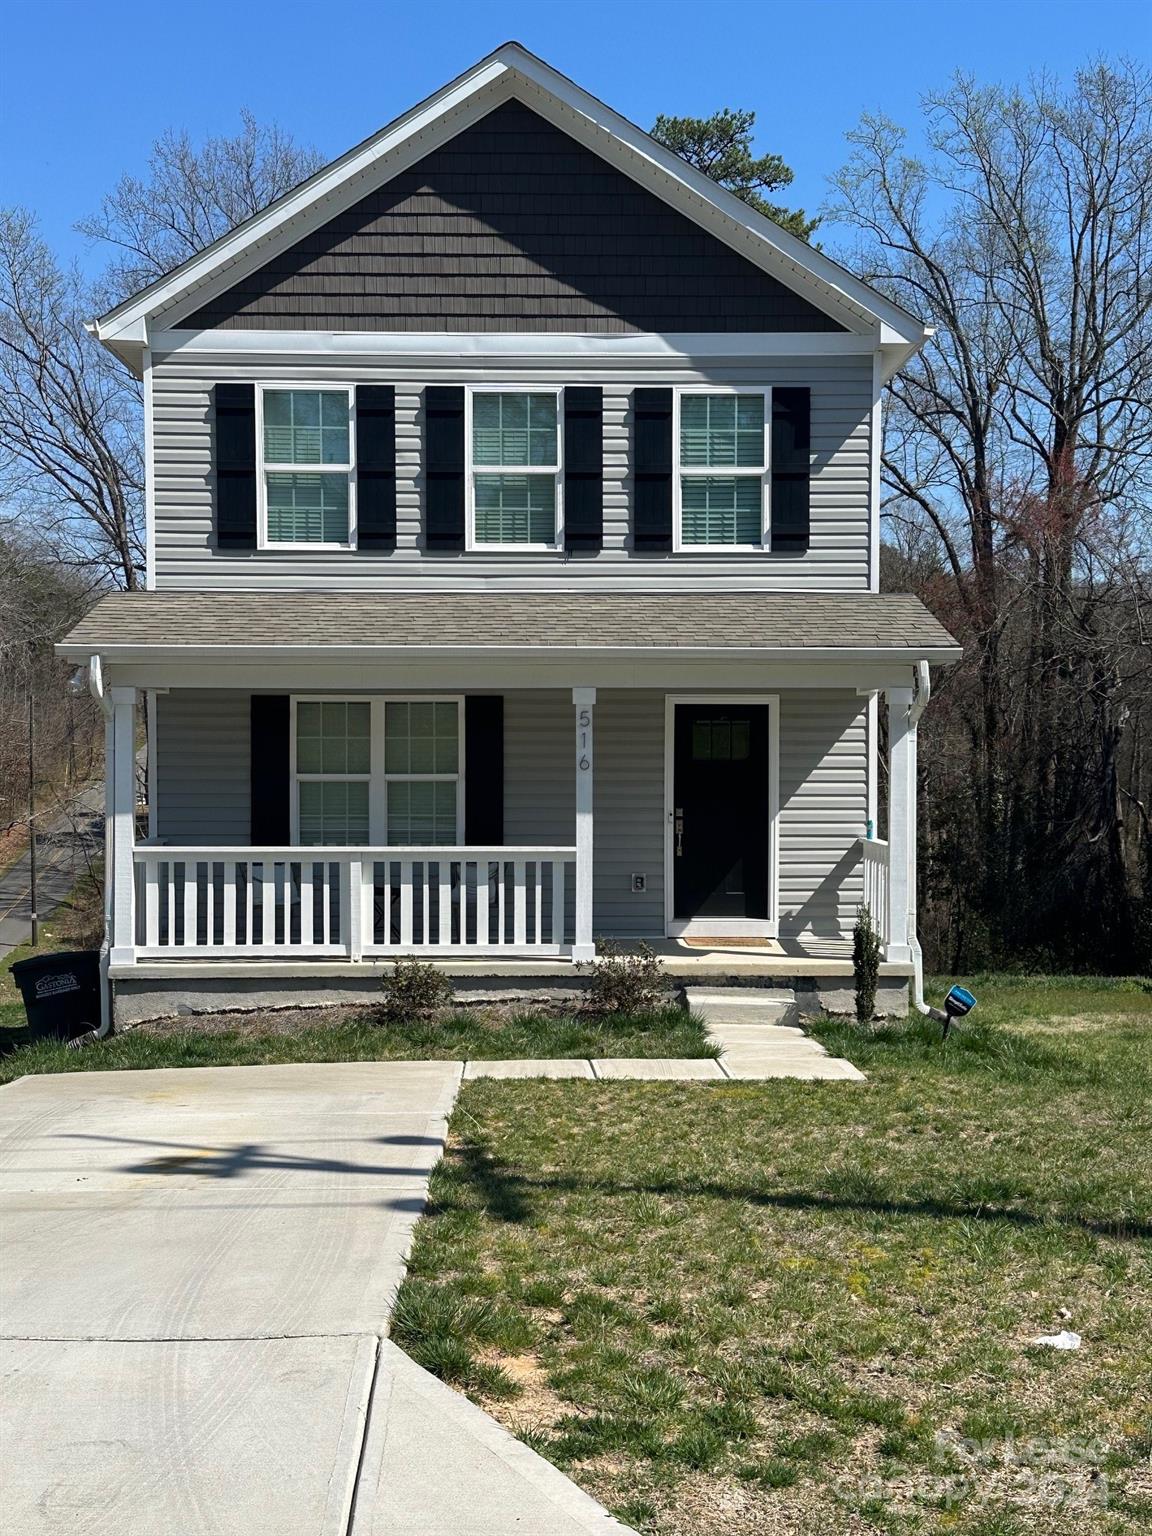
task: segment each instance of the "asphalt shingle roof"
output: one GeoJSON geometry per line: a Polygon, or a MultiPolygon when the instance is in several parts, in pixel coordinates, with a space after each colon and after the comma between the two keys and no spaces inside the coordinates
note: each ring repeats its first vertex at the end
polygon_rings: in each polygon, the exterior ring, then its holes
{"type": "Polygon", "coordinates": [[[888,650],[922,652],[960,647],[916,597],[896,594],[636,593],[349,593],[156,591],[112,594],[100,599],[60,645],[67,654],[119,647],[164,649],[190,647],[470,647],[702,649],[888,650]]]}

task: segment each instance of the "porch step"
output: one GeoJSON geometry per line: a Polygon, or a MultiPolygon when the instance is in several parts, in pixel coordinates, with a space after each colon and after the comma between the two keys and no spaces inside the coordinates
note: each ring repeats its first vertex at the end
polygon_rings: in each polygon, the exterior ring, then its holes
{"type": "Polygon", "coordinates": [[[863,1081],[863,1074],[847,1060],[830,1057],[824,1047],[798,1025],[799,1013],[792,993],[783,989],[697,988],[687,988],[685,995],[689,1008],[701,1016],[707,1025],[710,1042],[721,1049],[721,1064],[728,1077],[747,1079],[779,1077],[863,1081]]]}
{"type": "Polygon", "coordinates": [[[794,994],[790,989],[712,988],[689,987],[684,990],[688,1007],[703,1016],[710,1024],[723,1022],[741,1025],[798,1028],[799,1013],[794,994]]]}

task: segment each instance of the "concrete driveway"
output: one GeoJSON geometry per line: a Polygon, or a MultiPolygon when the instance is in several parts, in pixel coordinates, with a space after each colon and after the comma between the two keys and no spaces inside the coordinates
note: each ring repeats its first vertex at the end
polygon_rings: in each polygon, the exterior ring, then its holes
{"type": "Polygon", "coordinates": [[[463,1069],[460,1063],[411,1062],[61,1074],[24,1078],[0,1091],[0,1522],[14,1536],[470,1536],[570,1536],[621,1529],[600,1507],[474,1407],[422,1371],[382,1336],[463,1069]]]}

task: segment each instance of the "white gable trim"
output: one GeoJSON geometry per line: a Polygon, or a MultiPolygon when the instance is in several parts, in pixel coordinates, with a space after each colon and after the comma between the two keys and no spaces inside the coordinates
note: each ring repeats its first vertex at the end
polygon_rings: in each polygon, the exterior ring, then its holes
{"type": "Polygon", "coordinates": [[[923,343],[925,329],[917,320],[825,256],[758,213],[516,43],[509,43],[235,230],[101,318],[92,328],[97,337],[128,358],[147,341],[150,322],[172,330],[186,316],[390,178],[514,96],[766,271],[792,287],[853,332],[875,336],[882,326],[905,355],[923,343]]]}

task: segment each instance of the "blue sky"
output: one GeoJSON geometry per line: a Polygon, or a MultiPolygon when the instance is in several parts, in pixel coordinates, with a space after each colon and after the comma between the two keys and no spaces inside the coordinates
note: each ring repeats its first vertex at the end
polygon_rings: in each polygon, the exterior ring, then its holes
{"type": "Polygon", "coordinates": [[[1021,80],[1038,67],[1067,75],[1094,53],[1152,58],[1152,6],[1137,0],[872,0],[806,0],[800,5],[769,0],[572,0],[440,0],[436,3],[293,0],[197,0],[191,7],[138,0],[41,0],[6,9],[0,101],[0,203],[24,203],[40,215],[44,232],[58,249],[90,265],[103,259],[70,230],[125,170],[143,170],[150,141],[166,127],[186,127],[194,136],[235,131],[242,105],[334,157],[509,38],[516,38],[645,128],[659,112],[703,115],[725,104],[756,110],[758,147],[782,153],[797,173],[791,201],[813,210],[825,194],[825,176],[845,158],[844,134],[866,109],[912,123],[921,92],[941,85],[955,68],[972,69],[981,79],[1021,80]]]}

